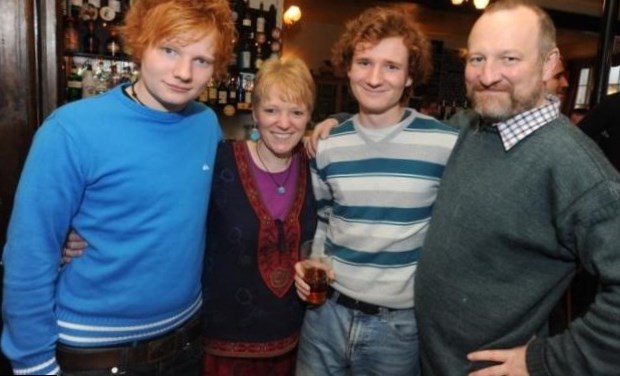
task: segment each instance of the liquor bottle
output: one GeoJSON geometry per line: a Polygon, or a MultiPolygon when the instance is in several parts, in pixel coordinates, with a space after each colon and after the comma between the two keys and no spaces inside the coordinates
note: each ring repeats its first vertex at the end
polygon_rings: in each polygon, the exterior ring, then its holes
{"type": "Polygon", "coordinates": [[[118,34],[117,25],[111,23],[108,28],[108,37],[105,43],[105,54],[106,54],[112,57],[118,57],[121,53],[121,49],[120,40],[118,34]]]}
{"type": "Polygon", "coordinates": [[[269,58],[276,58],[276,59],[280,57],[281,47],[281,43],[279,40],[275,40],[270,43],[270,54],[269,58]]]}
{"type": "Polygon", "coordinates": [[[266,20],[263,2],[260,2],[259,8],[256,20],[256,33],[264,33],[265,31],[266,20]]]}
{"type": "Polygon", "coordinates": [[[83,4],[83,0],[71,0],[70,13],[71,16],[76,19],[79,17],[81,8],[82,8],[83,4]]]}
{"type": "Polygon", "coordinates": [[[109,72],[104,65],[103,60],[100,60],[94,73],[95,79],[95,89],[96,95],[107,91],[109,87],[109,72]]]}
{"type": "Polygon", "coordinates": [[[251,40],[246,36],[242,38],[241,45],[239,53],[239,61],[238,65],[239,69],[244,70],[249,70],[252,66],[252,61],[251,40]]]}
{"type": "Polygon", "coordinates": [[[252,19],[250,13],[249,7],[247,7],[245,12],[241,23],[241,30],[243,34],[249,34],[249,33],[253,32],[252,21],[252,19]]]}
{"type": "Polygon", "coordinates": [[[238,31],[240,31],[240,27],[242,19],[244,18],[245,14],[248,10],[248,6],[246,2],[243,0],[233,0],[235,4],[235,8],[237,13],[237,21],[236,19],[235,24],[237,27],[238,31]]]}
{"type": "Polygon", "coordinates": [[[254,81],[253,79],[248,77],[245,81],[244,90],[244,102],[246,106],[247,109],[251,109],[252,95],[254,85],[254,81]]]}
{"type": "Polygon", "coordinates": [[[198,101],[199,101],[205,104],[208,104],[208,88],[206,87],[202,90],[198,97],[198,101]]]}
{"type": "Polygon", "coordinates": [[[78,70],[75,64],[72,64],[69,75],[67,78],[67,83],[66,98],[68,102],[80,99],[82,96],[82,77],[79,75],[78,70]]]}
{"type": "Polygon", "coordinates": [[[237,22],[239,17],[237,1],[235,0],[229,0],[229,4],[231,9],[232,15],[233,20],[236,25],[237,22]]]}
{"type": "Polygon", "coordinates": [[[255,43],[255,49],[253,66],[257,71],[261,67],[264,61],[262,46],[261,44],[255,43]]]}
{"type": "Polygon", "coordinates": [[[210,80],[208,85],[207,88],[208,93],[207,98],[208,103],[212,106],[214,106],[217,102],[218,95],[217,88],[214,79],[210,80]]]}
{"type": "Polygon", "coordinates": [[[221,106],[227,105],[228,101],[228,87],[225,79],[221,79],[218,86],[217,91],[217,104],[221,106]]]}
{"type": "Polygon", "coordinates": [[[121,76],[118,71],[117,65],[113,63],[110,67],[110,74],[108,82],[108,89],[112,89],[113,88],[119,84],[121,79],[121,76]]]}
{"type": "Polygon", "coordinates": [[[270,33],[270,37],[269,41],[274,42],[272,41],[277,41],[281,42],[282,30],[278,27],[276,26],[272,28],[270,33]]]}
{"type": "Polygon", "coordinates": [[[265,28],[265,32],[269,32],[274,28],[277,26],[277,10],[276,5],[272,3],[269,7],[267,14],[265,28]]]}
{"type": "Polygon", "coordinates": [[[79,40],[78,29],[75,22],[75,18],[73,16],[69,15],[65,20],[63,35],[65,52],[74,53],[78,51],[79,47],[79,40]]]}
{"type": "Polygon", "coordinates": [[[238,100],[237,96],[238,88],[238,82],[237,77],[235,74],[231,74],[228,85],[228,103],[232,104],[232,105],[236,106],[238,100]]]}
{"type": "Polygon", "coordinates": [[[99,54],[99,39],[95,32],[95,22],[91,20],[87,22],[87,30],[83,38],[82,51],[86,53],[99,54]]]}
{"type": "Polygon", "coordinates": [[[239,74],[238,78],[237,93],[237,97],[236,95],[237,101],[237,108],[242,108],[245,101],[244,93],[245,95],[244,88],[245,80],[243,74],[239,74]]]}
{"type": "Polygon", "coordinates": [[[91,64],[87,64],[86,69],[82,75],[82,98],[86,98],[95,95],[96,91],[95,80],[91,64]]]}

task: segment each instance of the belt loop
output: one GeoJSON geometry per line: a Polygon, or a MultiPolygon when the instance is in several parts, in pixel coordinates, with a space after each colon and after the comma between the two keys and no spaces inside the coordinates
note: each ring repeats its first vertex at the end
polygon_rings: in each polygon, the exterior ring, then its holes
{"type": "Polygon", "coordinates": [[[341,293],[330,286],[329,285],[327,295],[329,299],[335,302],[337,302],[338,299],[341,293]]]}

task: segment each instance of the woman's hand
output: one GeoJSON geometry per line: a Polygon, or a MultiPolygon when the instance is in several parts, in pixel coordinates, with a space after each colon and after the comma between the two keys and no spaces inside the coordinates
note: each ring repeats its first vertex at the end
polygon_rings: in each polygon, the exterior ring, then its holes
{"type": "Polygon", "coordinates": [[[62,264],[69,264],[74,257],[79,257],[83,254],[83,250],[89,245],[72,229],[67,237],[66,241],[62,250],[62,264]]]}

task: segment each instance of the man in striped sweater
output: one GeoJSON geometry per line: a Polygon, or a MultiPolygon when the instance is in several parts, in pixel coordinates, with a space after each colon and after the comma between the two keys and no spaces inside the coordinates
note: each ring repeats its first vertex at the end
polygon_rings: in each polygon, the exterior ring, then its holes
{"type": "MultiPolygon", "coordinates": [[[[352,91],[359,104],[359,112],[331,132],[330,137],[319,144],[316,158],[312,165],[314,191],[318,204],[318,223],[312,253],[325,253],[331,257],[334,278],[325,304],[307,311],[300,340],[297,367],[298,375],[329,375],[363,374],[416,375],[419,371],[417,351],[417,328],[414,311],[413,283],[418,256],[424,240],[443,170],[457,136],[457,130],[406,106],[414,84],[420,84],[431,70],[429,44],[410,14],[403,7],[373,7],[346,25],[346,30],[334,47],[333,64],[348,74],[352,91]]],[[[303,265],[298,262],[296,281],[300,297],[305,300],[309,291],[303,280],[303,265]]]]}

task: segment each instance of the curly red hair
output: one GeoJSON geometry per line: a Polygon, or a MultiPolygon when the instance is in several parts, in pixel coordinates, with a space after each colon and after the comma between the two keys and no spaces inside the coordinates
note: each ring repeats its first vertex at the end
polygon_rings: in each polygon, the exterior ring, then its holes
{"type": "Polygon", "coordinates": [[[413,92],[413,87],[425,82],[432,72],[432,56],[430,43],[415,20],[415,15],[406,7],[398,5],[382,6],[373,7],[365,11],[345,25],[345,30],[332,49],[332,63],[336,69],[344,73],[350,69],[356,46],[361,43],[369,43],[373,45],[386,38],[393,37],[402,37],[409,56],[408,72],[414,84],[405,90],[401,99],[401,103],[407,103],[413,92]]]}

